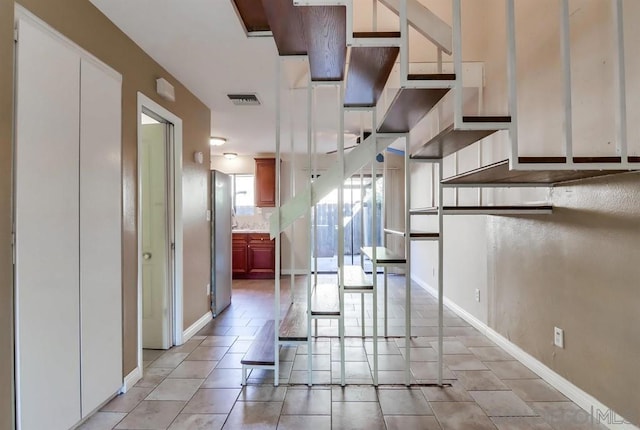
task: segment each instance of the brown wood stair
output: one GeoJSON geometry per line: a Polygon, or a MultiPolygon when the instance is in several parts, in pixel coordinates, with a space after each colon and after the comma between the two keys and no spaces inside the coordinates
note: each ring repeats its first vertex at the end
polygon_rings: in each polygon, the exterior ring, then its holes
{"type": "MultiPolygon", "coordinates": [[[[533,165],[543,163],[562,163],[566,161],[565,157],[521,157],[519,161],[522,170],[509,170],[509,160],[504,160],[445,179],[441,183],[448,185],[474,185],[503,184],[507,185],[512,184],[551,185],[571,181],[626,172],[630,171],[612,168],[600,170],[561,170],[557,169],[533,170],[526,170],[526,164],[533,165]]],[[[576,157],[573,162],[605,163],[610,162],[597,157],[576,157]]]]}
{"type": "MultiPolygon", "coordinates": [[[[268,21],[269,26],[271,30],[280,56],[294,56],[307,54],[307,46],[301,13],[301,8],[294,6],[292,0],[264,0],[255,3],[261,3],[268,21]]],[[[257,4],[253,7],[259,7],[257,4]]]]}
{"type": "Polygon", "coordinates": [[[307,314],[306,303],[292,303],[281,322],[279,334],[279,340],[283,342],[300,342],[307,341],[308,337],[307,325],[307,314]]]}
{"type": "MultiPolygon", "coordinates": [[[[387,248],[383,247],[376,247],[376,264],[390,264],[388,265],[397,264],[399,265],[407,263],[405,257],[399,255],[387,248]]],[[[369,260],[373,261],[373,247],[362,247],[361,251],[369,260]]]]}
{"type": "Polygon", "coordinates": [[[256,336],[249,349],[241,361],[241,364],[249,366],[264,366],[275,365],[275,322],[272,320],[268,320],[260,330],[256,336]]]}
{"type": "Polygon", "coordinates": [[[346,39],[346,6],[306,6],[299,8],[302,19],[309,61],[311,80],[315,82],[332,81],[343,81],[347,52],[346,39]]]}
{"type": "Polygon", "coordinates": [[[376,105],[391,72],[399,52],[399,47],[352,47],[350,51],[350,58],[346,84],[344,106],[347,107],[372,107],[376,105]]]}
{"type": "Polygon", "coordinates": [[[344,267],[344,286],[345,292],[356,291],[373,291],[373,284],[372,280],[367,277],[363,269],[359,266],[352,265],[348,265],[344,267]]]}
{"type": "Polygon", "coordinates": [[[340,305],[339,288],[337,284],[325,283],[316,285],[312,293],[311,304],[311,316],[340,317],[340,305]]]}
{"type": "Polygon", "coordinates": [[[233,0],[232,2],[241,20],[248,35],[255,33],[262,33],[271,31],[265,11],[261,1],[251,0],[233,0]]]}
{"type": "MultiPolygon", "coordinates": [[[[451,89],[447,87],[443,88],[402,88],[397,92],[386,113],[378,129],[378,133],[408,133],[427,113],[431,111],[434,107],[446,94],[451,89]]],[[[423,75],[409,75],[408,80],[426,80],[455,82],[455,74],[425,74],[423,75]]]]}
{"type": "MultiPolygon", "coordinates": [[[[545,203],[540,204],[534,203],[532,204],[510,205],[480,205],[458,206],[444,206],[443,211],[443,215],[520,215],[551,214],[553,210],[553,206],[545,203]]],[[[439,211],[437,207],[429,207],[427,208],[417,208],[409,210],[411,215],[437,215],[439,211]]]]}
{"type": "Polygon", "coordinates": [[[411,157],[418,158],[439,159],[454,153],[508,126],[511,121],[510,116],[463,116],[463,123],[467,125],[490,123],[497,123],[501,125],[499,128],[491,129],[469,129],[457,130],[452,123],[435,136],[423,144],[411,157]]]}
{"type": "MultiPolygon", "coordinates": [[[[413,230],[409,233],[410,239],[415,240],[436,240],[440,237],[439,233],[435,232],[431,232],[419,230],[413,230]]],[[[385,228],[384,231],[386,233],[406,237],[405,231],[385,228]]]]}

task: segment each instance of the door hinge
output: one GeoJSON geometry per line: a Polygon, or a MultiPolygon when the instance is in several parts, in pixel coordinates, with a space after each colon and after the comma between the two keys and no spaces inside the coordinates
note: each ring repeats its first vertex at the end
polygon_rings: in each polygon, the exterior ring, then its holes
{"type": "Polygon", "coordinates": [[[19,36],[19,30],[16,26],[14,29],[14,41],[17,42],[18,42],[19,36]]]}

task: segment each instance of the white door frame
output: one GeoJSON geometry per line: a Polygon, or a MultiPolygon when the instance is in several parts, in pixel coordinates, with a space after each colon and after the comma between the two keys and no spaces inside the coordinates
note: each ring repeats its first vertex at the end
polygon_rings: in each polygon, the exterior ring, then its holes
{"type": "Polygon", "coordinates": [[[137,104],[137,188],[138,192],[137,229],[138,244],[137,251],[137,288],[138,304],[137,308],[138,316],[138,354],[137,358],[138,368],[141,372],[143,368],[142,343],[142,231],[140,227],[142,218],[142,191],[141,170],[142,166],[141,129],[140,119],[144,108],[149,110],[173,124],[174,132],[172,154],[168,154],[173,161],[173,171],[169,173],[173,177],[174,197],[174,204],[169,203],[174,209],[173,223],[171,227],[174,233],[174,267],[172,271],[172,280],[173,288],[170,299],[172,305],[171,316],[172,338],[175,345],[181,345],[183,341],[183,242],[182,213],[183,209],[182,200],[182,120],[178,117],[142,93],[138,91],[137,104]]]}

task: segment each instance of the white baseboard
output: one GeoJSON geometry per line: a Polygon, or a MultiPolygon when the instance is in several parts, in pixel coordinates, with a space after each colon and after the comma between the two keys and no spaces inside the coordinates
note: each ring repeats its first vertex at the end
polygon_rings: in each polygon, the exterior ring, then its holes
{"type": "Polygon", "coordinates": [[[139,381],[143,377],[143,373],[140,367],[136,367],[132,372],[125,376],[122,388],[121,387],[120,393],[125,393],[139,381]]]}
{"type": "MultiPolygon", "coordinates": [[[[307,275],[308,273],[309,272],[305,269],[293,269],[294,275],[307,275]]],[[[281,275],[291,275],[292,270],[290,269],[282,269],[281,271],[281,275]]]]}
{"type": "Polygon", "coordinates": [[[211,312],[209,311],[200,318],[183,332],[183,343],[185,343],[212,320],[213,317],[211,312]]]}
{"type": "MultiPolygon", "coordinates": [[[[638,427],[625,420],[611,409],[560,375],[507,339],[449,299],[445,296],[443,300],[444,304],[495,343],[575,403],[589,414],[590,419],[611,429],[620,430],[640,430],[638,427]]],[[[436,298],[438,297],[438,291],[415,275],[412,280],[436,298]]]]}

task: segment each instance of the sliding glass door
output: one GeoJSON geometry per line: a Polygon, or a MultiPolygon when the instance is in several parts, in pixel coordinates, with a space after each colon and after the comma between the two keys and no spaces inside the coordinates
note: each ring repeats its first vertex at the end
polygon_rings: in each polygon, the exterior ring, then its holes
{"type": "MultiPolygon", "coordinates": [[[[343,222],[345,238],[344,242],[345,264],[350,265],[360,265],[360,246],[371,246],[373,234],[372,225],[372,184],[371,175],[355,175],[345,181],[344,188],[344,210],[342,214],[338,214],[338,189],[332,192],[319,202],[313,216],[318,222],[314,223],[316,231],[316,241],[313,247],[312,258],[312,270],[322,273],[337,273],[338,248],[338,223],[343,222]],[[317,255],[317,266],[313,259],[317,255]]],[[[377,243],[380,244],[382,239],[382,175],[376,175],[376,185],[377,215],[375,233],[377,237],[377,243]]],[[[365,260],[365,270],[371,272],[371,264],[365,260]]]]}

